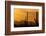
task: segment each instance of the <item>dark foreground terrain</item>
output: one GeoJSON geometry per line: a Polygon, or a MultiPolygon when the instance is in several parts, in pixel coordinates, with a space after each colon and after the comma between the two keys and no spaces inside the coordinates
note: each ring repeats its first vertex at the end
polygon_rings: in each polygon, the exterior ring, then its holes
{"type": "Polygon", "coordinates": [[[30,21],[21,21],[19,22],[15,21],[14,23],[14,27],[32,27],[39,26],[38,22],[35,20],[35,23],[30,21]]]}

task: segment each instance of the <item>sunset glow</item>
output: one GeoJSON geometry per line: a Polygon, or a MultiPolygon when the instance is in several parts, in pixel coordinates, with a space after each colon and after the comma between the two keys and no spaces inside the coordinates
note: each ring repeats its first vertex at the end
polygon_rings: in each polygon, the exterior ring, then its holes
{"type": "Polygon", "coordinates": [[[36,20],[36,12],[39,10],[33,9],[26,9],[14,8],[14,21],[18,21],[25,20],[25,17],[27,17],[27,11],[28,13],[28,21],[32,21],[35,22],[34,19],[35,18],[36,20]]]}

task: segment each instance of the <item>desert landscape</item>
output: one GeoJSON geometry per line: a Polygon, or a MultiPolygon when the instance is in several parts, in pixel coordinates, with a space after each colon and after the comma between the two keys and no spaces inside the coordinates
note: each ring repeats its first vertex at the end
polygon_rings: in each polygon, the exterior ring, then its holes
{"type": "Polygon", "coordinates": [[[14,27],[30,27],[39,26],[38,21],[38,9],[26,9],[18,8],[14,8],[14,27]]]}

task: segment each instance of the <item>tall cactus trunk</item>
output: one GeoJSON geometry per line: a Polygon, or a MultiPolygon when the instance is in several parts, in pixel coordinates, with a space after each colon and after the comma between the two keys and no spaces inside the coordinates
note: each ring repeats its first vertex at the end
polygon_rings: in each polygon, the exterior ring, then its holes
{"type": "Polygon", "coordinates": [[[28,23],[28,13],[27,11],[25,18],[25,24],[27,27],[28,23]]]}

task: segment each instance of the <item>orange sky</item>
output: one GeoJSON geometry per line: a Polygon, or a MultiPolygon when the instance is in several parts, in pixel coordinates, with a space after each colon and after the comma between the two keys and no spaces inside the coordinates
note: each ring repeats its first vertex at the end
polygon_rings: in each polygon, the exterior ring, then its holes
{"type": "Polygon", "coordinates": [[[28,11],[28,21],[34,21],[35,23],[34,18],[36,19],[36,12],[39,10],[33,9],[26,9],[14,8],[14,20],[18,21],[25,20],[25,15],[27,17],[26,13],[27,14],[26,12],[28,11]]]}

